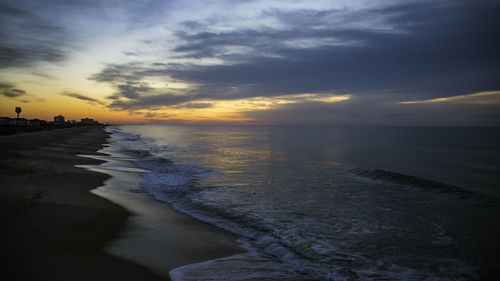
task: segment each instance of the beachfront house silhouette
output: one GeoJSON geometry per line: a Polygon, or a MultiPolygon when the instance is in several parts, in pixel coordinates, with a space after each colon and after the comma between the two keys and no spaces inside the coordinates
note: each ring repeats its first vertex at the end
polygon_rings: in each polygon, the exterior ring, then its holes
{"type": "Polygon", "coordinates": [[[20,114],[22,110],[21,111],[21,107],[17,107],[16,106],[15,111],[17,114],[17,118],[19,118],[19,114],[20,114]]]}
{"type": "Polygon", "coordinates": [[[60,115],[56,116],[54,116],[54,124],[59,125],[61,125],[65,123],[65,119],[64,116],[60,115]]]}

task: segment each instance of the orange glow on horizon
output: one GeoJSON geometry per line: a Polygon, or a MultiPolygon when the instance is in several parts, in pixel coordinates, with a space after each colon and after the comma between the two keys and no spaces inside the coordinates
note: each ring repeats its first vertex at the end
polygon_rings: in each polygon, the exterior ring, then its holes
{"type": "Polygon", "coordinates": [[[27,95],[25,101],[21,98],[14,99],[1,96],[0,116],[15,117],[14,109],[19,105],[22,109],[21,117],[29,119],[37,118],[50,121],[59,114],[65,116],[65,120],[79,120],[83,118],[92,118],[103,123],[126,124],[146,124],[153,123],[176,124],[232,124],[247,125],[251,124],[272,125],[272,121],[256,122],[250,118],[245,117],[245,112],[274,109],[284,105],[297,103],[308,102],[334,103],[349,100],[352,95],[341,95],[306,93],[300,94],[271,97],[260,97],[232,100],[208,100],[192,102],[196,105],[191,108],[189,103],[173,106],[156,107],[152,109],[130,110],[114,110],[98,102],[103,102],[102,98],[95,98],[97,102],[82,100],[61,94],[48,94],[43,98],[27,95]],[[199,108],[195,106],[201,104],[199,108]]]}

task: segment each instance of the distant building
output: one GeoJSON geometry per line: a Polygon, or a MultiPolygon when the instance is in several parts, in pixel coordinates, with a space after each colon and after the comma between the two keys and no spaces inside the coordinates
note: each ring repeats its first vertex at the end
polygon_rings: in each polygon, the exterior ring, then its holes
{"type": "Polygon", "coordinates": [[[24,118],[13,118],[15,119],[11,119],[11,125],[20,126],[27,126],[28,124],[28,120],[24,118]]]}
{"type": "Polygon", "coordinates": [[[60,115],[56,116],[54,118],[54,124],[59,125],[63,124],[65,123],[65,119],[64,116],[60,115]]]}
{"type": "MultiPolygon", "coordinates": [[[[35,125],[31,123],[34,120],[28,120],[24,118],[14,118],[4,117],[0,117],[0,125],[5,125],[22,126],[35,125]]],[[[38,126],[39,124],[40,120],[37,119],[35,120],[38,120],[38,126]]]]}
{"type": "Polygon", "coordinates": [[[28,124],[31,126],[39,126],[41,125],[41,121],[43,120],[35,119],[30,119],[32,120],[28,120],[28,124]]]}
{"type": "Polygon", "coordinates": [[[93,119],[89,118],[84,118],[82,119],[81,120],[81,124],[84,125],[94,125],[99,123],[93,119]]]}
{"type": "Polygon", "coordinates": [[[12,118],[6,117],[0,117],[0,125],[10,125],[12,121],[11,122],[12,118]]]}

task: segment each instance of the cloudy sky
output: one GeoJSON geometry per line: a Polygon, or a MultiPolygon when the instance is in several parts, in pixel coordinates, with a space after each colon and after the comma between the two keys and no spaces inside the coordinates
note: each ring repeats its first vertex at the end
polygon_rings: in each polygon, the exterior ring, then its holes
{"type": "Polygon", "coordinates": [[[270,124],[384,126],[500,126],[500,1],[411,1],[395,0],[295,1],[207,0],[203,1],[151,0],[0,0],[0,116],[15,116],[14,108],[21,105],[24,117],[49,119],[61,113],[70,119],[91,117],[107,122],[185,124],[270,124]]]}

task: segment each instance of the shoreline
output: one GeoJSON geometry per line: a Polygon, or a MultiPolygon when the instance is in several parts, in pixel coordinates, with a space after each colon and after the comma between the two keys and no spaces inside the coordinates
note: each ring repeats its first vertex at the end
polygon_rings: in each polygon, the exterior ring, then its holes
{"type": "Polygon", "coordinates": [[[111,254],[134,262],[150,269],[155,273],[166,278],[170,279],[170,271],[180,267],[227,257],[245,252],[236,241],[236,236],[222,229],[182,213],[174,209],[167,203],[156,200],[153,196],[146,193],[141,189],[142,174],[147,171],[139,168],[133,163],[139,156],[111,145],[101,150],[105,155],[80,155],[89,158],[105,161],[99,165],[83,165],[79,167],[109,175],[110,177],[103,185],[90,191],[123,207],[133,215],[127,218],[126,227],[118,239],[114,240],[106,246],[106,251],[111,254]]]}
{"type": "Polygon", "coordinates": [[[130,159],[130,155],[120,155],[120,151],[114,151],[109,144],[109,134],[101,127],[81,127],[58,130],[32,132],[15,135],[0,136],[0,213],[2,260],[4,271],[1,276],[10,280],[135,280],[170,280],[170,270],[180,267],[230,256],[245,252],[237,243],[235,236],[221,229],[174,210],[168,204],[156,200],[141,190],[142,175],[130,159]]]}
{"type": "Polygon", "coordinates": [[[0,136],[0,210],[1,238],[3,277],[12,280],[110,280],[119,278],[123,280],[167,280],[153,273],[150,269],[108,254],[104,249],[107,244],[120,237],[125,228],[127,220],[132,214],[126,209],[88,191],[100,186],[109,179],[108,175],[79,168],[74,165],[96,165],[103,161],[76,156],[82,154],[97,154],[109,136],[102,127],[81,127],[58,130],[43,131],[14,135],[0,136]]]}

